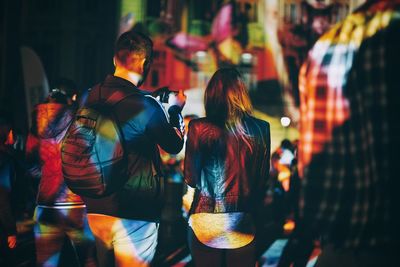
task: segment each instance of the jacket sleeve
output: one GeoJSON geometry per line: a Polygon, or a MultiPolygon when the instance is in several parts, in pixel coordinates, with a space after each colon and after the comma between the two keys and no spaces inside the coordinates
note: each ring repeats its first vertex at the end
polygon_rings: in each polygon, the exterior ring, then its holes
{"type": "Polygon", "coordinates": [[[264,200],[267,190],[267,186],[269,183],[270,177],[269,173],[270,169],[270,128],[268,123],[259,128],[262,139],[259,150],[257,148],[257,158],[254,163],[256,179],[254,186],[254,189],[252,197],[252,208],[254,215],[256,219],[256,228],[262,227],[263,229],[266,217],[265,214],[265,209],[264,200]]]}
{"type": "Polygon", "coordinates": [[[258,187],[259,188],[258,197],[261,202],[264,197],[264,195],[267,189],[267,185],[269,180],[270,164],[271,145],[270,132],[270,126],[268,122],[267,124],[263,134],[265,135],[265,148],[261,153],[260,173],[259,176],[260,177],[258,187]]]}
{"type": "Polygon", "coordinates": [[[147,125],[146,130],[161,148],[167,152],[172,154],[176,154],[182,149],[184,141],[184,126],[180,108],[176,106],[171,106],[169,109],[169,115],[168,117],[164,109],[158,101],[154,100],[158,102],[154,104],[155,111],[152,114],[152,115],[147,125]]]}
{"type": "Polygon", "coordinates": [[[201,177],[201,155],[199,145],[199,140],[196,125],[191,121],[188,127],[188,134],[186,144],[185,158],[184,171],[184,178],[186,183],[191,187],[195,188],[197,184],[201,177]]]}

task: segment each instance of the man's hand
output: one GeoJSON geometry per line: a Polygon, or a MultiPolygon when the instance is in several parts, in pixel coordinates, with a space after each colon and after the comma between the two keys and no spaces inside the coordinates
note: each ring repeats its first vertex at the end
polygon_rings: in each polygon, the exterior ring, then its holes
{"type": "Polygon", "coordinates": [[[183,108],[186,102],[186,98],[187,98],[185,94],[184,94],[182,90],[180,90],[178,94],[171,94],[170,100],[169,103],[172,107],[172,105],[176,105],[182,108],[183,108]]]}
{"type": "Polygon", "coordinates": [[[16,247],[17,243],[17,239],[16,235],[11,235],[13,236],[8,236],[8,246],[10,249],[14,249],[16,247]]]}

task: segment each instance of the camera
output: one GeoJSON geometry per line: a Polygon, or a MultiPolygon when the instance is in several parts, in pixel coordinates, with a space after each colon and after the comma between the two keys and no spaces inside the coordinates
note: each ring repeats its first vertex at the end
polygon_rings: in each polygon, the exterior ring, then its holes
{"type": "Polygon", "coordinates": [[[151,95],[154,97],[159,97],[160,102],[164,103],[168,103],[169,99],[169,97],[170,93],[174,93],[176,94],[179,92],[170,90],[168,86],[167,86],[156,89],[151,95]]]}

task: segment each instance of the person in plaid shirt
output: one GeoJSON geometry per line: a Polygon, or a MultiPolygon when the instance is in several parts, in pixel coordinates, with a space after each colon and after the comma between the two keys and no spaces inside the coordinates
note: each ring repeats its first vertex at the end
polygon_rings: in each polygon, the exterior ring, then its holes
{"type": "Polygon", "coordinates": [[[397,66],[400,62],[400,0],[380,1],[367,1],[367,2],[321,37],[312,49],[300,72],[300,109],[299,174],[303,181],[303,187],[300,205],[300,215],[308,229],[321,235],[322,252],[318,260],[317,266],[391,266],[394,255],[394,247],[399,247],[399,194],[397,162],[394,160],[400,151],[398,143],[399,132],[396,103],[400,101],[400,73],[397,66]]]}

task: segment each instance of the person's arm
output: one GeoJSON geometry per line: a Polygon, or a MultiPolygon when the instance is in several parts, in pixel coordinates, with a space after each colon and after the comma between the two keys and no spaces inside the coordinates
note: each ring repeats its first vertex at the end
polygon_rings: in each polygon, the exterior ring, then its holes
{"type": "Polygon", "coordinates": [[[171,106],[168,111],[170,116],[168,117],[163,107],[157,100],[153,99],[149,99],[149,101],[155,101],[152,104],[154,111],[147,125],[146,130],[149,134],[156,142],[161,148],[167,152],[172,154],[176,154],[182,149],[184,141],[184,125],[180,107],[175,105],[171,106]]]}
{"type": "Polygon", "coordinates": [[[191,121],[188,127],[188,134],[186,142],[185,160],[184,165],[184,179],[186,183],[191,187],[195,188],[197,183],[200,179],[201,173],[201,153],[199,145],[199,141],[198,130],[195,124],[191,121]]]}
{"type": "MultiPolygon", "coordinates": [[[[300,70],[299,78],[300,110],[298,158],[298,171],[301,183],[299,206],[299,219],[303,221],[305,226],[304,231],[315,233],[321,232],[323,228],[327,228],[331,221],[338,219],[338,213],[332,208],[337,204],[331,196],[342,191],[338,186],[339,182],[339,176],[334,177],[326,173],[336,173],[341,165],[334,166],[331,159],[342,147],[334,145],[333,129],[340,129],[345,121],[347,112],[346,101],[338,88],[332,86],[331,82],[333,75],[330,67],[333,63],[329,60],[334,57],[340,62],[344,62],[344,57],[351,55],[352,50],[332,56],[333,49],[327,49],[323,52],[319,51],[325,46],[325,42],[317,42],[300,70]],[[330,106],[329,103],[337,103],[330,106]]],[[[338,81],[345,80],[342,76],[334,75],[338,81]]]]}
{"type": "Polygon", "coordinates": [[[310,114],[315,114],[316,110],[309,105],[309,101],[315,101],[313,94],[311,93],[315,91],[315,77],[310,77],[310,74],[314,68],[319,68],[313,62],[310,54],[307,61],[303,65],[300,70],[299,79],[300,107],[300,115],[299,130],[300,134],[299,138],[298,155],[298,172],[301,183],[299,205],[299,219],[305,222],[306,228],[315,229],[317,224],[316,219],[316,214],[320,212],[320,208],[317,204],[321,202],[321,193],[325,190],[320,185],[320,181],[325,178],[322,176],[316,178],[309,174],[307,170],[312,159],[313,153],[316,146],[313,146],[316,141],[314,130],[315,116],[310,116],[310,114]]]}

